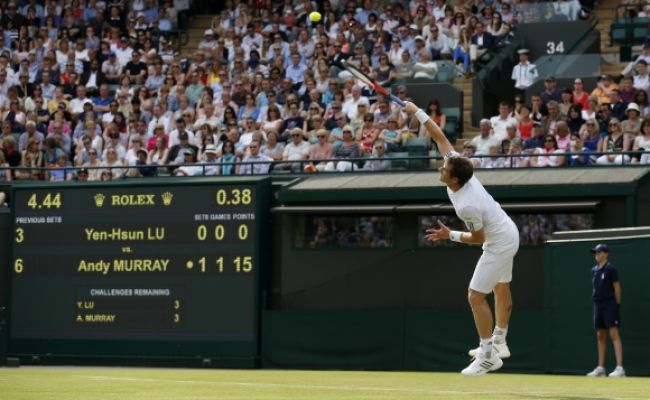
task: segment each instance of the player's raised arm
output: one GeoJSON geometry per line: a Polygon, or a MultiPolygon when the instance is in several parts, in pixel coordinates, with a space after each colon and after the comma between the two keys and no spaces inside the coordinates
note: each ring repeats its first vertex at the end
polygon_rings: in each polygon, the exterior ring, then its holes
{"type": "Polygon", "coordinates": [[[438,147],[440,153],[444,156],[455,150],[446,137],[444,133],[436,123],[422,110],[414,104],[410,102],[406,102],[404,109],[408,114],[414,114],[421,124],[423,124],[438,147]]]}

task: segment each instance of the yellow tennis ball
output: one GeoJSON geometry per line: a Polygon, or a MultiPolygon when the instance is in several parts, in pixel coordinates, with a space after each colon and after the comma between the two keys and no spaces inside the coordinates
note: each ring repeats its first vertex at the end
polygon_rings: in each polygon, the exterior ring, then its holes
{"type": "Polygon", "coordinates": [[[320,13],[316,11],[314,11],[309,14],[309,19],[313,22],[318,22],[320,21],[322,17],[320,13]]]}

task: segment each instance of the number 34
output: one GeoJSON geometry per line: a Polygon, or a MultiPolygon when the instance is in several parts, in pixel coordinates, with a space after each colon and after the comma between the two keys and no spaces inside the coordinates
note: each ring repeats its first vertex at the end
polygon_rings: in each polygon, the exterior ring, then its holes
{"type": "Polygon", "coordinates": [[[546,43],[547,50],[547,54],[551,54],[564,53],[564,43],[563,41],[555,42],[550,41],[546,43]]]}

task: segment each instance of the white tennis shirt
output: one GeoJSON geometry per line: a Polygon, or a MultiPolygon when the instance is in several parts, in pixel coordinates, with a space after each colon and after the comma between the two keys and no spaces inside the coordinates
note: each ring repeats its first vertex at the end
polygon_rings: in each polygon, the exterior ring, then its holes
{"type": "Polygon", "coordinates": [[[485,189],[475,176],[473,176],[462,188],[455,192],[447,188],[448,195],[457,215],[465,224],[468,230],[473,231],[484,229],[485,233],[485,241],[482,249],[494,253],[517,250],[519,242],[519,231],[512,220],[501,207],[485,189]]]}

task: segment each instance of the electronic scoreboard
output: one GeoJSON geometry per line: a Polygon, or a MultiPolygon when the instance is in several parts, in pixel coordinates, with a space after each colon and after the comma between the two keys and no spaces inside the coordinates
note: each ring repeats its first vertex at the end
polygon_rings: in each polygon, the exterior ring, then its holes
{"type": "Polygon", "coordinates": [[[154,356],[253,359],[258,355],[259,273],[268,257],[264,248],[270,193],[270,178],[212,179],[205,178],[115,182],[98,184],[16,185],[13,192],[13,251],[11,256],[9,354],[25,354],[131,356],[154,356]]]}

